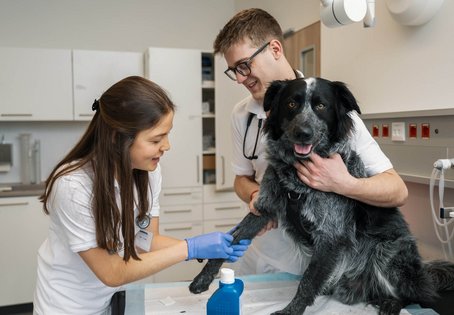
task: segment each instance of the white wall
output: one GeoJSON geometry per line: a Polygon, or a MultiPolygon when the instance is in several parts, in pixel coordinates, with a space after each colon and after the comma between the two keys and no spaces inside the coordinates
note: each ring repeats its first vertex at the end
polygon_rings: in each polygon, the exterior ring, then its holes
{"type": "Polygon", "coordinates": [[[274,0],[235,0],[235,11],[239,11],[247,8],[251,8],[255,7],[263,9],[270,13],[279,23],[284,32],[291,29],[295,31],[314,23],[320,20],[319,15],[319,8],[320,4],[319,0],[282,0],[278,1],[274,0]]]}
{"type": "Polygon", "coordinates": [[[454,108],[454,90],[452,86],[452,77],[454,73],[452,29],[454,29],[454,2],[447,0],[434,18],[425,25],[416,27],[403,26],[394,21],[387,9],[384,1],[376,1],[376,27],[368,29],[363,27],[361,22],[344,27],[333,29],[322,26],[321,39],[321,72],[324,77],[347,82],[359,101],[363,113],[375,113],[426,110],[454,108]]]}
{"type": "Polygon", "coordinates": [[[146,48],[151,46],[185,48],[193,48],[207,50],[212,49],[212,43],[219,30],[234,12],[234,0],[48,0],[0,0],[0,45],[5,46],[58,48],[130,51],[144,52],[146,48]]]}

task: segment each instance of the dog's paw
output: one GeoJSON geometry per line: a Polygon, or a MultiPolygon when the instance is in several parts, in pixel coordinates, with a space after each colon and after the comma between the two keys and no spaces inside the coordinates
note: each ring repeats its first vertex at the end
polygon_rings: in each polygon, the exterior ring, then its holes
{"type": "Polygon", "coordinates": [[[208,290],[209,286],[213,280],[215,278],[208,275],[204,275],[200,274],[190,283],[189,288],[190,292],[194,294],[199,294],[208,290]]]}
{"type": "Polygon", "coordinates": [[[403,304],[399,300],[393,299],[385,299],[379,306],[379,315],[396,315],[400,314],[402,307],[403,309],[403,304]]]}

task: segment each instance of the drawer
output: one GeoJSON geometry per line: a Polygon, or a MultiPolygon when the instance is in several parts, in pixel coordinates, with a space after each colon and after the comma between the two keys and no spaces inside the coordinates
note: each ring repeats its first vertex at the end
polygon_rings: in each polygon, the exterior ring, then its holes
{"type": "Polygon", "coordinates": [[[161,206],[160,213],[160,223],[188,222],[195,221],[203,220],[203,209],[202,204],[184,204],[180,205],[167,205],[161,206]]]}
{"type": "Polygon", "coordinates": [[[195,277],[202,269],[205,266],[206,260],[202,263],[200,263],[196,260],[189,261],[184,261],[163,270],[153,275],[153,281],[157,283],[162,282],[175,282],[192,281],[195,277]]]}
{"type": "Polygon", "coordinates": [[[213,219],[236,218],[243,218],[248,212],[243,202],[236,202],[214,203],[208,203],[203,205],[204,211],[204,219],[207,220],[213,219]]]}
{"type": "MultiPolygon", "coordinates": [[[[153,275],[153,282],[164,282],[187,281],[193,280],[193,279],[201,270],[204,267],[205,263],[200,263],[196,260],[189,261],[184,261],[163,270],[153,275]]],[[[201,222],[189,222],[191,223],[160,224],[160,232],[162,235],[171,236],[180,239],[185,239],[185,238],[199,235],[203,233],[203,226],[201,222]]]]}
{"type": "Polygon", "coordinates": [[[234,227],[240,222],[241,222],[242,218],[238,218],[236,219],[232,219],[212,220],[208,220],[204,221],[204,227],[203,225],[204,233],[216,232],[214,231],[226,232],[230,230],[234,227]]]}
{"type": "Polygon", "coordinates": [[[187,222],[185,223],[170,223],[160,224],[160,234],[180,239],[184,239],[188,237],[199,235],[203,233],[203,229],[202,222],[187,222]]]}
{"type": "Polygon", "coordinates": [[[202,203],[202,187],[189,187],[187,188],[174,188],[162,189],[160,196],[160,205],[176,205],[185,204],[202,203]]]}
{"type": "Polygon", "coordinates": [[[204,185],[203,188],[203,199],[205,203],[227,202],[230,202],[241,201],[234,191],[216,191],[216,185],[212,184],[214,185],[204,185]]]}

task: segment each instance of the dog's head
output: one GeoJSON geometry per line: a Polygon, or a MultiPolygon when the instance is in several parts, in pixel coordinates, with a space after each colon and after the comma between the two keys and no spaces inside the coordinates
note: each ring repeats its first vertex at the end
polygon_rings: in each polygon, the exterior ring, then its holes
{"type": "Polygon", "coordinates": [[[322,156],[329,154],[335,145],[347,139],[354,123],[348,113],[353,110],[360,112],[359,107],[354,97],[344,83],[330,81],[319,78],[300,78],[300,79],[281,81],[274,81],[267,90],[264,100],[264,108],[269,114],[264,129],[270,141],[277,141],[281,142],[279,150],[293,151],[293,155],[298,159],[308,158],[311,153],[315,152],[322,156]]]}

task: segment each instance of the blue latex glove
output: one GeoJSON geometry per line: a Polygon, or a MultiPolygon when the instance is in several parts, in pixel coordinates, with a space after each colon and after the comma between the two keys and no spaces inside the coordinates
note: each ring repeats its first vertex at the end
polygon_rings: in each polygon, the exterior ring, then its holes
{"type": "Polygon", "coordinates": [[[227,262],[228,262],[232,263],[237,261],[239,258],[243,256],[248,247],[251,243],[251,240],[245,239],[241,240],[240,239],[239,243],[231,246],[233,248],[233,252],[227,260],[227,262]]]}
{"type": "Polygon", "coordinates": [[[187,260],[196,259],[214,259],[218,258],[225,259],[230,262],[238,261],[239,257],[243,256],[244,252],[248,247],[248,241],[231,246],[231,243],[233,239],[233,236],[229,234],[218,232],[212,232],[214,233],[205,234],[186,239],[188,247],[188,256],[187,260]]]}

